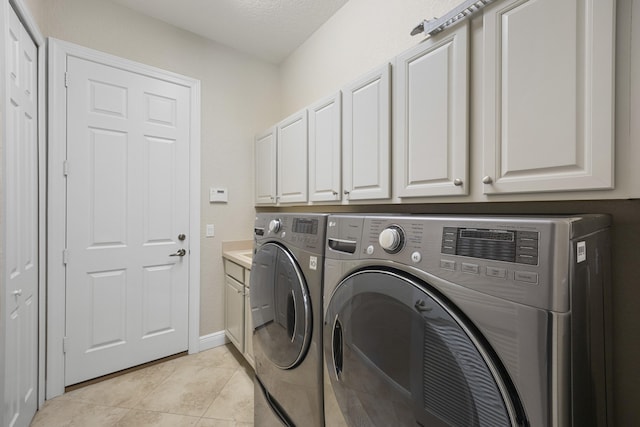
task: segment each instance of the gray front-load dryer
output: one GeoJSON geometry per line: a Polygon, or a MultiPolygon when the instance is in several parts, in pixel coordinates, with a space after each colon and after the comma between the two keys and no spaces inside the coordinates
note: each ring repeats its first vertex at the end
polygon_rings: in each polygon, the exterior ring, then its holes
{"type": "Polygon", "coordinates": [[[596,426],[611,425],[609,355],[606,350],[609,289],[609,217],[596,215],[568,217],[393,216],[337,215],[328,218],[324,303],[325,417],[327,426],[596,426]]]}
{"type": "Polygon", "coordinates": [[[255,426],[305,426],[324,427],[322,371],[322,285],[327,214],[259,213],[255,223],[255,251],[252,265],[250,291],[255,367],[255,426]]]}

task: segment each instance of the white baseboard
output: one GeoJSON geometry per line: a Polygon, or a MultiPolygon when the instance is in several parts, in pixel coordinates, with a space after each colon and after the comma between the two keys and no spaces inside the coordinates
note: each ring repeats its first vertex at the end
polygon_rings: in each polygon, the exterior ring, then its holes
{"type": "Polygon", "coordinates": [[[230,341],[226,337],[224,331],[221,331],[213,333],[200,337],[199,347],[199,351],[203,351],[211,349],[220,346],[224,345],[230,341]]]}

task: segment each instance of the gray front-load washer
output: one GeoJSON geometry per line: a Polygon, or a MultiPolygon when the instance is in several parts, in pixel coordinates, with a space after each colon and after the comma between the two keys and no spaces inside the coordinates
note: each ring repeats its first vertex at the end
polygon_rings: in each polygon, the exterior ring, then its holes
{"type": "Polygon", "coordinates": [[[609,217],[598,215],[561,217],[397,216],[337,215],[328,218],[324,302],[325,418],[327,426],[583,426],[611,426],[610,340],[609,327],[609,217]]]}
{"type": "Polygon", "coordinates": [[[255,224],[255,248],[252,265],[250,289],[250,300],[253,328],[253,338],[255,365],[255,426],[324,426],[322,371],[322,285],[327,214],[258,213],[255,224]]]}

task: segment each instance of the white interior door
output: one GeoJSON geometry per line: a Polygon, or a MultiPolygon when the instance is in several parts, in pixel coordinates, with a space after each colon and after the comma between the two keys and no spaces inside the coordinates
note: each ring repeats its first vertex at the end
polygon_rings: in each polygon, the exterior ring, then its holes
{"type": "Polygon", "coordinates": [[[37,407],[38,314],[38,192],[37,101],[37,50],[33,41],[19,20],[13,9],[9,7],[9,25],[6,40],[6,59],[8,96],[6,113],[7,141],[4,157],[6,200],[5,213],[6,265],[3,290],[7,293],[2,297],[4,320],[5,347],[1,351],[5,351],[4,384],[5,401],[2,406],[0,424],[11,427],[29,426],[37,407]]]}
{"type": "Polygon", "coordinates": [[[189,229],[189,89],[184,86],[76,57],[67,57],[67,243],[65,369],[65,384],[69,385],[183,351],[188,349],[188,321],[189,239],[185,236],[189,229]]]}

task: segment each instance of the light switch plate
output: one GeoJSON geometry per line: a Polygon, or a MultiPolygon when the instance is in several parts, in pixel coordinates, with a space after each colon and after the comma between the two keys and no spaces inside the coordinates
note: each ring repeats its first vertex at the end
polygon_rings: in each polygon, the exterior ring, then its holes
{"type": "Polygon", "coordinates": [[[207,224],[206,227],[206,237],[214,237],[214,225],[212,224],[207,224]]]}

